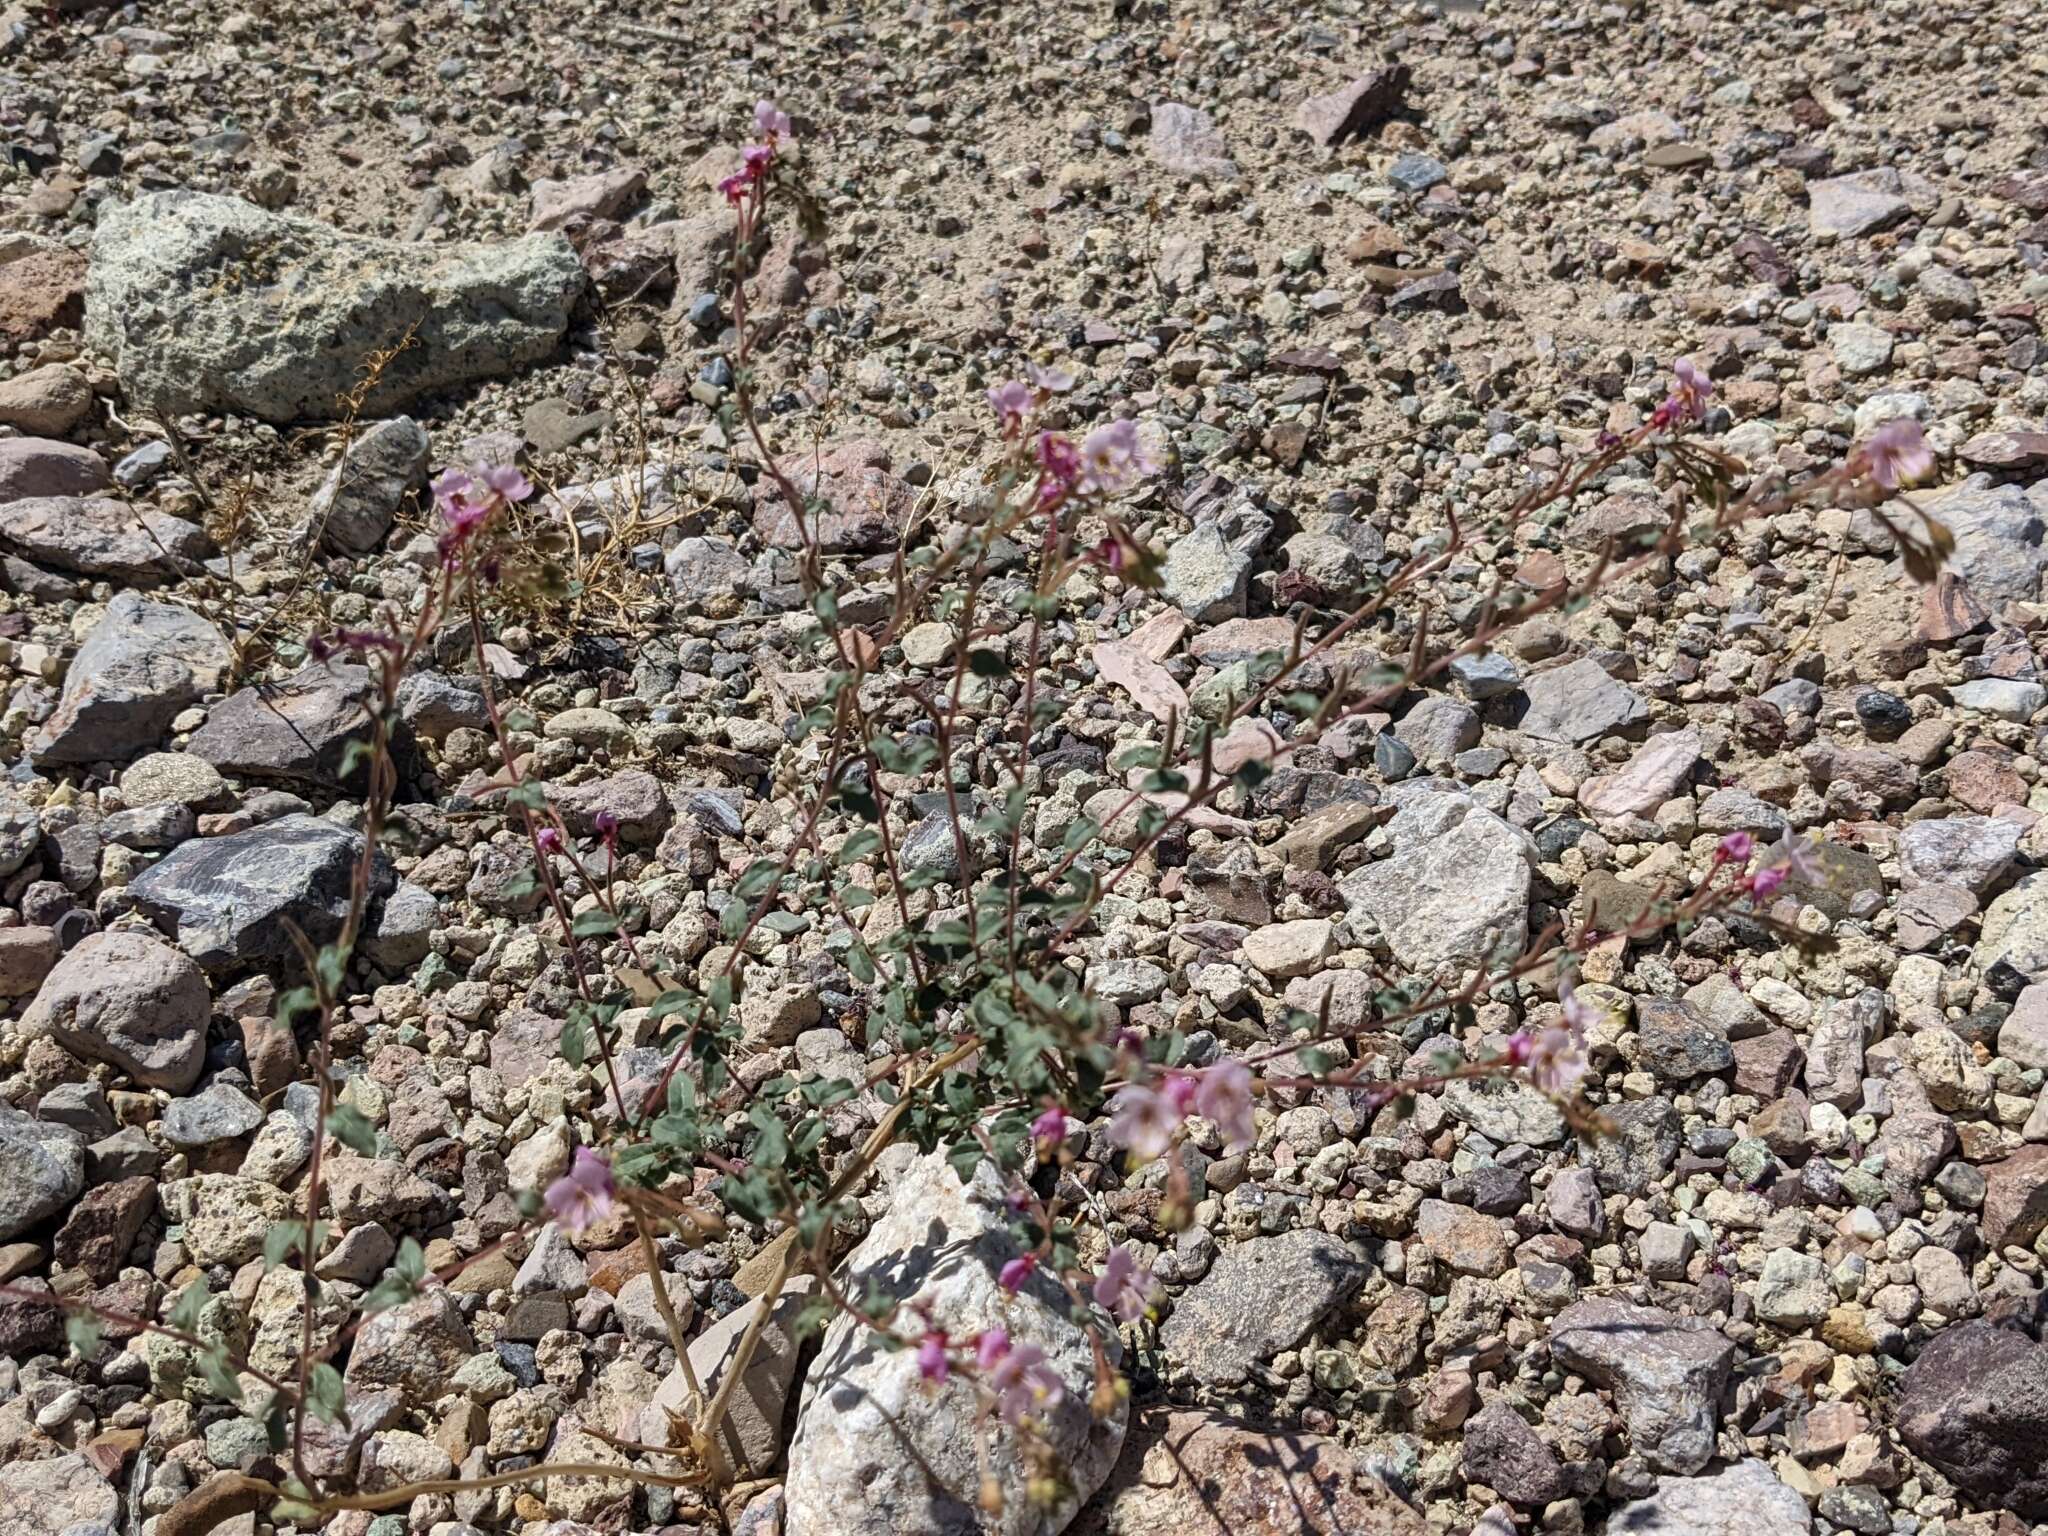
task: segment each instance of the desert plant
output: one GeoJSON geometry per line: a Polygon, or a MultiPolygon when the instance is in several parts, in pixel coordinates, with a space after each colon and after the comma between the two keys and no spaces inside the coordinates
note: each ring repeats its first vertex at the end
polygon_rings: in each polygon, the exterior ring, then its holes
{"type": "MultiPolygon", "coordinates": [[[[307,1297],[303,1344],[291,1374],[262,1373],[198,1332],[204,1287],[177,1297],[163,1319],[108,1319],[166,1334],[198,1350],[212,1390],[265,1422],[291,1477],[261,1490],[282,1520],[401,1505],[420,1494],[568,1476],[629,1478],[695,1490],[711,1505],[751,1470],[730,1465],[718,1432],[766,1309],[716,1387],[690,1377],[678,1449],[615,1443],[677,1470],[551,1462],[496,1476],[367,1492],[313,1475],[303,1453],[308,1420],[346,1414],[337,1359],[363,1318],[435,1282],[412,1240],[349,1326],[324,1346],[314,1336],[326,1141],[374,1152],[373,1128],[334,1096],[331,1043],[398,779],[391,751],[402,679],[450,626],[467,632],[501,762],[483,796],[524,829],[548,941],[575,986],[560,1050],[600,1079],[606,1104],[562,1180],[527,1195],[525,1236],[549,1219],[576,1230],[623,1209],[655,1274],[660,1233],[701,1241],[729,1220],[793,1234],[766,1295],[800,1267],[817,1277],[816,1317],[852,1316],[934,1382],[965,1378],[982,1394],[988,1455],[1022,1456],[1034,1490],[1051,1496],[1060,1476],[1031,1427],[1060,1386],[1034,1350],[997,1328],[954,1339],[929,1324],[916,1295],[846,1294],[835,1281],[833,1238],[877,1158],[895,1140],[944,1151],[963,1175],[988,1160],[1008,1182],[1020,1251],[1000,1283],[1051,1276],[1096,1345],[1095,1411],[1109,1413],[1126,1388],[1109,1362],[1108,1334],[1146,1319],[1155,1287],[1130,1250],[1087,1237],[1094,1213],[1025,1177],[1035,1165],[1071,1158],[1072,1126],[1100,1116],[1134,1165],[1169,1155],[1200,1118],[1232,1148],[1252,1143],[1259,1099],[1275,1089],[1350,1088],[1398,1115],[1418,1092],[1458,1078],[1516,1075],[1555,1100],[1579,1129],[1597,1135],[1601,1118],[1576,1095],[1598,1009],[1574,987],[1576,958],[1610,932],[1552,925],[1517,954],[1458,978],[1381,976],[1363,1027],[1296,1011],[1284,1039],[1248,1053],[1197,1062],[1178,1030],[1144,1035],[1111,1026],[1072,960],[1106,899],[1186,828],[1240,803],[1307,744],[1442,674],[1540,613],[1573,611],[1602,590],[1757,518],[1818,504],[1868,507],[1887,521],[1916,574],[1929,576],[1947,549],[1937,522],[1892,518],[1894,493],[1930,466],[1912,422],[1889,424],[1831,468],[1794,483],[1762,478],[1687,434],[1705,416],[1711,383],[1682,359],[1668,396],[1634,432],[1600,437],[1572,464],[1478,526],[1458,517],[1344,610],[1299,601],[1292,643],[1251,663],[1242,693],[1206,719],[1166,710],[1155,734],[1115,759],[1127,786],[1099,815],[1071,817],[1054,847],[1036,838],[1047,783],[1033,762],[1061,708],[1045,668],[1051,633],[1089,582],[1156,586],[1159,562],[1118,511],[1153,468],[1137,422],[1111,419],[1076,439],[1049,423],[1072,380],[1042,369],[988,391],[999,444],[978,521],[944,542],[906,543],[894,559],[883,617],[851,622],[844,579],[817,532],[829,511],[786,465],[758,411],[747,294],[756,233],[793,186],[790,119],[764,101],[741,169],[723,184],[737,222],[731,304],[739,341],[729,436],[751,444],[759,475],[787,507],[824,690],[799,723],[816,782],[787,845],[714,889],[722,946],[689,977],[638,937],[633,891],[616,880],[618,826],[600,817],[593,847],[574,836],[514,741],[531,723],[498,699],[484,655],[492,611],[510,595],[546,595],[558,580],[522,534],[533,484],[506,465],[451,470],[435,482],[440,565],[409,611],[315,640],[315,655],[363,661],[373,681],[368,707],[362,849],[346,923],[331,945],[301,944],[307,980],[280,1005],[286,1024],[311,1015],[322,1125],[296,1217],[273,1230],[265,1259],[301,1269],[307,1297]],[[871,1068],[863,1079],[742,1078],[739,1017],[757,937],[817,926],[867,1008],[871,1068]],[[1602,550],[1585,576],[1536,591],[1499,576],[1476,609],[1440,635],[1421,594],[1479,541],[1505,549],[1519,523],[1626,462],[1656,467],[1673,503],[1664,526],[1630,546],[1602,550]],[[1440,1015],[1470,1029],[1479,1003],[1522,997],[1534,1021],[1478,1060],[1446,1060],[1415,1076],[1379,1077],[1376,1058],[1349,1056],[1353,1037],[1440,1015]],[[928,617],[952,626],[952,665],[933,685],[871,690],[889,648],[928,617]],[[942,798],[952,857],[905,867],[901,807],[917,789],[942,798]],[[646,1007],[668,1053],[652,1086],[632,1094],[619,1065],[620,1015],[646,1007]],[[860,1146],[831,1158],[822,1111],[869,1091],[887,1108],[860,1146]],[[1356,667],[1345,643],[1402,613],[1413,631],[1405,659],[1356,667]],[[1030,550],[1027,580],[996,583],[991,559],[1000,542],[1030,550]],[[717,1212],[687,1196],[701,1169],[713,1170],[717,1212]]],[[[1811,857],[1800,839],[1763,851],[1739,833],[1721,840],[1697,885],[1667,892],[1625,931],[1636,938],[1755,904],[1811,857]]],[[[659,1282],[653,1293],[681,1369],[690,1372],[688,1340],[659,1282]]],[[[1170,1159],[1165,1224],[1187,1215],[1187,1171],[1170,1159]]],[[[70,1315],[73,1346],[93,1349],[98,1321],[84,1306],[70,1315]]]]}

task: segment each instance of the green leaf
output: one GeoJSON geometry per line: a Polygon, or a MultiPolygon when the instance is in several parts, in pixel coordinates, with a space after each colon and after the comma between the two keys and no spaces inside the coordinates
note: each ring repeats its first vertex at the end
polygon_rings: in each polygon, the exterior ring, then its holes
{"type": "Polygon", "coordinates": [[[417,1240],[407,1236],[400,1243],[393,1266],[400,1275],[417,1285],[425,1279],[426,1267],[423,1249],[417,1240]]]}
{"type": "Polygon", "coordinates": [[[283,1028],[290,1029],[296,1016],[303,1013],[317,1012],[319,1005],[317,996],[311,987],[301,987],[290,989],[279,998],[275,1014],[276,1022],[283,1028]]]}
{"type": "Polygon", "coordinates": [[[619,920],[610,912],[600,907],[594,907],[578,915],[573,919],[571,931],[573,937],[611,936],[619,931],[619,920]]]}
{"type": "Polygon", "coordinates": [[[80,1357],[89,1359],[96,1353],[102,1337],[102,1328],[97,1318],[85,1311],[73,1311],[65,1313],[64,1328],[67,1341],[74,1352],[80,1357]]]}
{"type": "Polygon", "coordinates": [[[1081,817],[1068,825],[1062,837],[1062,849],[1066,852],[1074,852],[1084,847],[1100,833],[1100,824],[1090,818],[1081,817]]]}
{"type": "Polygon", "coordinates": [[[544,810],[546,805],[545,791],[541,785],[534,781],[528,780],[505,790],[505,801],[511,807],[536,812],[544,810]]]}
{"type": "Polygon", "coordinates": [[[843,840],[835,861],[842,867],[858,862],[872,852],[878,849],[881,841],[879,832],[871,828],[859,828],[843,840]]]}
{"type": "Polygon", "coordinates": [[[351,1151],[365,1157],[374,1157],[377,1146],[376,1130],[370,1121],[352,1105],[336,1104],[330,1112],[326,1124],[327,1132],[351,1151]]]}
{"type": "Polygon", "coordinates": [[[345,1395],[342,1375],[332,1364],[321,1362],[312,1366],[307,1385],[307,1407],[316,1418],[326,1422],[340,1424],[345,1423],[345,1395]]]}
{"type": "Polygon", "coordinates": [[[947,1162],[963,1185],[970,1183],[976,1168],[982,1160],[984,1153],[979,1143],[970,1138],[956,1142],[949,1147],[946,1154],[947,1162]]]}
{"type": "Polygon", "coordinates": [[[240,1382],[229,1360],[224,1347],[214,1346],[200,1355],[199,1362],[202,1377],[215,1395],[226,1401],[239,1404],[243,1396],[240,1382]]]}
{"type": "Polygon", "coordinates": [[[573,1067],[581,1067],[587,1060],[591,1041],[589,1026],[584,1018],[576,1016],[566,1021],[560,1039],[560,1047],[563,1058],[573,1067]]]}
{"type": "Polygon", "coordinates": [[[180,1331],[189,1333],[196,1329],[211,1297],[203,1280],[195,1280],[180,1292],[168,1315],[168,1325],[180,1331]]]}
{"type": "Polygon", "coordinates": [[[660,994],[649,1009],[650,1022],[658,1022],[677,1013],[687,1013],[697,1005],[698,1000],[692,993],[682,989],[670,989],[660,994]]]}
{"type": "MultiPolygon", "coordinates": [[[[764,858],[755,861],[744,871],[734,886],[735,895],[747,901],[754,901],[775,887],[782,873],[780,860],[764,858]]],[[[873,836],[879,841],[878,834],[868,833],[873,836]]]]}

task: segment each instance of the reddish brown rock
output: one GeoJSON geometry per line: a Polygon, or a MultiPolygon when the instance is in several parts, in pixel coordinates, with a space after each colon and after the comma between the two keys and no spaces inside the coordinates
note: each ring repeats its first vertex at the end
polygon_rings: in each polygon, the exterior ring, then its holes
{"type": "Polygon", "coordinates": [[[95,1282],[106,1283],[117,1276],[141,1228],[155,1206],[156,1182],[139,1176],[90,1189],[79,1201],[55,1238],[54,1251],[59,1264],[84,1270],[95,1282]]]}
{"type": "Polygon", "coordinates": [[[1275,1434],[1196,1409],[1150,1415],[1134,1421],[1115,1473],[1069,1528],[1071,1536],[1209,1536],[1422,1536],[1424,1522],[1379,1481],[1364,1472],[1344,1447],[1315,1435],[1275,1434]]]}
{"type": "Polygon", "coordinates": [[[62,950],[54,931],[48,927],[29,926],[0,930],[0,999],[33,996],[61,958],[62,950]]]}
{"type": "MultiPolygon", "coordinates": [[[[825,448],[814,462],[808,457],[785,466],[804,500],[823,499],[827,508],[815,517],[806,512],[805,525],[825,554],[871,553],[893,547],[915,501],[915,489],[891,471],[890,449],[878,440],[860,439],[825,448]]],[[[764,475],[754,489],[754,530],[764,542],[786,551],[804,546],[796,515],[771,478],[764,475]]]]}
{"type": "Polygon", "coordinates": [[[1995,750],[1970,750],[1957,754],[1947,765],[1946,780],[1949,795],[1967,808],[1988,815],[2004,805],[2025,805],[2028,793],[2026,782],[2011,768],[2009,754],[1995,750]]]}
{"type": "Polygon", "coordinates": [[[300,1054],[293,1034],[270,1017],[250,1016],[238,1020],[248,1070],[257,1098],[267,1100],[297,1079],[300,1069],[300,1054]]]}
{"type": "Polygon", "coordinates": [[[1985,1239],[1994,1251],[2007,1246],[2028,1247],[2048,1224],[2048,1145],[2032,1145],[1981,1169],[1987,1186],[1981,1215],[1985,1239]]]}
{"type": "Polygon", "coordinates": [[[54,329],[80,327],[88,262],[82,254],[59,246],[36,246],[0,267],[0,338],[16,343],[37,340],[54,329]]]}

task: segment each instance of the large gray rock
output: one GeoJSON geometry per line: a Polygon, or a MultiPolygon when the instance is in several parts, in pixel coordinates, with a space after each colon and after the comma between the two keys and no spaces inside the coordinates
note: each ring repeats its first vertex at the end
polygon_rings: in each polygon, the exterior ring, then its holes
{"type": "Polygon", "coordinates": [[[0,1242],[12,1239],[68,1206],[83,1191],[85,1175],[84,1134],[72,1127],[39,1121],[10,1105],[0,1104],[0,1242]]]}
{"type": "Polygon", "coordinates": [[[85,1454],[75,1452],[41,1459],[13,1458],[0,1471],[0,1536],[63,1536],[75,1530],[116,1530],[122,1501],[119,1492],[85,1454]]]}
{"type": "Polygon", "coordinates": [[[1296,1345],[1321,1317],[1356,1291],[1370,1273],[1370,1266],[1337,1237],[1319,1231],[1299,1230],[1256,1239],[1225,1249],[1204,1277],[1182,1297],[1160,1334],[1167,1355],[1205,1385],[1223,1387],[1241,1384],[1259,1364],[1296,1345]]]}
{"type": "MultiPolygon", "coordinates": [[[[312,663],[285,679],[243,687],[212,708],[204,725],[191,738],[185,750],[224,773],[297,782],[332,788],[347,782],[361,783],[365,771],[360,764],[344,776],[350,742],[370,740],[370,719],[363,702],[372,687],[366,667],[312,663]]],[[[394,749],[406,753],[410,743],[394,740],[394,749]]]]}
{"type": "Polygon", "coordinates": [[[1989,475],[1977,474],[1944,493],[1925,499],[1926,509],[1949,529],[1956,542],[1946,566],[1965,581],[1974,597],[1994,614],[2008,603],[2034,601],[2040,596],[2043,569],[2048,567],[2048,479],[2026,486],[1992,484],[1989,475]]]}
{"type": "Polygon", "coordinates": [[[1935,1335],[1905,1375],[1899,1393],[1898,1428],[1907,1445],[1975,1498],[2034,1522],[2048,1520],[2048,1348],[2014,1330],[1981,1320],[1955,1325],[1935,1335]]]}
{"type": "Polygon", "coordinates": [[[1024,1467],[1010,1432],[997,1428],[990,1469],[1003,1488],[1003,1513],[983,1517],[975,1507],[981,1480],[979,1398],[974,1385],[957,1378],[933,1390],[922,1381],[913,1352],[880,1350],[869,1331],[841,1315],[830,1326],[806,1382],[790,1449],[787,1488],[787,1536],[970,1536],[1041,1536],[1061,1529],[1108,1475],[1122,1446],[1128,1415],[1124,1404],[1099,1421],[1090,1411],[1095,1362],[1086,1332],[1070,1320],[1065,1294],[1040,1275],[1011,1297],[998,1286],[998,1271],[1016,1254],[1001,1181],[985,1163],[965,1188],[937,1152],[913,1162],[892,1184],[892,1203],[845,1262],[838,1284],[847,1295],[863,1295],[870,1281],[929,1304],[932,1325],[963,1341],[994,1325],[1006,1328],[1014,1344],[1040,1347],[1065,1390],[1059,1405],[1040,1414],[1044,1437],[1068,1483],[1067,1495],[1050,1509],[1034,1506],[1026,1495],[1024,1467]]]}
{"type": "Polygon", "coordinates": [[[549,356],[565,333],[586,277],[574,249],[560,234],[535,234],[504,243],[437,246],[361,238],[309,219],[271,213],[235,198],[175,189],[103,207],[95,233],[86,300],[88,342],[114,358],[128,396],[150,408],[175,412],[230,409],[275,421],[338,417],[372,355],[395,348],[415,324],[413,344],[391,357],[359,404],[364,414],[383,414],[424,393],[515,370],[549,356]]]}
{"type": "Polygon", "coordinates": [[[1361,867],[1341,882],[1339,889],[1354,914],[1372,917],[1386,937],[1400,965],[1424,975],[1446,965],[1468,968],[1518,955],[1527,941],[1529,896],[1536,851],[1527,835],[1465,796],[1427,780],[1395,787],[1390,796],[1399,809],[1386,828],[1394,846],[1390,857],[1361,867]]]}
{"type": "Polygon", "coordinates": [[[1989,972],[1994,966],[2007,965],[2031,980],[2048,976],[2048,871],[2026,875],[1993,901],[1984,916],[1980,941],[1972,957],[1980,972],[1989,972]]]}
{"type": "Polygon", "coordinates": [[[73,657],[56,710],[30,740],[29,753],[38,765],[124,760],[156,745],[178,713],[221,685],[233,661],[229,645],[212,625],[183,607],[148,601],[132,591],[115,596],[105,616],[73,657]]]}
{"type": "Polygon", "coordinates": [[[154,584],[195,569],[214,549],[202,527],[150,507],[101,496],[34,497],[0,503],[0,545],[43,567],[136,584],[154,584]]]}
{"type": "Polygon", "coordinates": [[[1690,1326],[1669,1313],[1608,1298],[1578,1302],[1558,1315],[1552,1326],[1550,1348],[1557,1361],[1615,1392],[1628,1429],[1631,1446],[1655,1470],[1689,1475],[1705,1468],[1713,1454],[1721,1398],[1728,1385],[1736,1350],[1729,1340],[1711,1328],[1690,1326]]]}
{"type": "Polygon", "coordinates": [[[425,482],[430,450],[427,432],[410,417],[401,416],[375,423],[362,430],[318,490],[312,504],[313,521],[327,550],[348,554],[365,554],[379,547],[407,496],[425,482]]]}
{"type": "MultiPolygon", "coordinates": [[[[187,841],[127,887],[138,908],[167,932],[201,965],[212,969],[254,959],[291,960],[297,957],[282,920],[294,921],[317,946],[337,936],[346,914],[352,879],[362,844],[358,832],[302,813],[228,836],[187,841]]],[[[396,878],[380,857],[373,873],[373,894],[387,893],[396,878]]]]}
{"type": "Polygon", "coordinates": [[[1608,1530],[1617,1533],[1639,1533],[1643,1536],[1808,1536],[1812,1521],[1803,1496],[1782,1482],[1762,1460],[1745,1459],[1701,1477],[1663,1477],[1652,1495],[1620,1506],[1609,1519],[1608,1530]]]}
{"type": "Polygon", "coordinates": [[[202,1072],[211,997],[203,974],[189,956],[150,935],[127,930],[112,930],[85,936],[56,964],[23,1017],[22,1030],[30,1038],[50,1036],[77,1057],[116,1065],[143,1087],[186,1093],[202,1072]]]}

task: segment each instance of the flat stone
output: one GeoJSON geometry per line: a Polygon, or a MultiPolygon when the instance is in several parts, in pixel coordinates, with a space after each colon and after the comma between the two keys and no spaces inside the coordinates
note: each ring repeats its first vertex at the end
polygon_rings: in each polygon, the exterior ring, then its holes
{"type": "Polygon", "coordinates": [[[1859,173],[1808,183],[1810,229],[1817,237],[1858,238],[1884,230],[1908,216],[1912,207],[1899,192],[1897,171],[1887,170],[1859,173]]]}
{"type": "Polygon", "coordinates": [[[400,416],[370,424],[357,434],[313,498],[314,525],[319,528],[323,547],[344,554],[366,554],[380,546],[408,496],[425,483],[430,447],[426,431],[410,417],[400,416]]]}
{"type": "Polygon", "coordinates": [[[1764,1461],[1749,1458],[1700,1477],[1660,1477],[1655,1493],[1615,1508],[1609,1526],[1615,1532],[1655,1533],[1659,1536],[1808,1536],[1813,1524],[1804,1497],[1781,1481],[1764,1461]]]}
{"type": "Polygon", "coordinates": [[[1167,1354],[1205,1386],[1228,1387],[1245,1381],[1255,1367],[1297,1344],[1323,1315],[1350,1296],[1366,1279],[1370,1267],[1340,1240],[1322,1232],[1300,1230],[1256,1239],[1224,1249],[1205,1276],[1184,1294],[1159,1335],[1167,1354]]]}
{"type": "Polygon", "coordinates": [[[0,504],[26,499],[91,497],[112,485],[105,461],[94,450],[60,441],[31,437],[0,439],[0,504]]]}
{"type": "Polygon", "coordinates": [[[1517,726],[1525,735],[1579,746],[1646,718],[1650,708],[1641,697],[1616,680],[1591,658],[1582,659],[1534,674],[1523,683],[1529,703],[1517,726]]]}
{"type": "Polygon", "coordinates": [[[15,1238],[67,1207],[83,1191],[85,1175],[84,1137],[70,1127],[38,1121],[10,1105],[0,1104],[0,1243],[15,1238]]]}
{"type": "Polygon", "coordinates": [[[137,585],[152,585],[195,570],[214,548],[202,527],[152,507],[100,496],[54,496],[0,502],[0,545],[43,567],[137,585]]]}
{"type": "MultiPolygon", "coordinates": [[[[1090,1409],[1096,1358],[1087,1336],[1069,1317],[1066,1295],[1040,1275],[1012,1295],[997,1284],[1000,1271],[1017,1253],[1002,1183],[985,1163],[965,1187],[939,1153],[918,1158],[891,1182],[891,1203],[843,1264],[838,1285],[846,1295],[864,1295],[871,1280],[929,1307],[929,1324],[962,1341],[1000,1323],[1015,1346],[1037,1347],[1063,1387],[1060,1400],[1039,1412],[1043,1442],[1062,1470],[1064,1490],[1049,1509],[1027,1500],[1020,1460],[1004,1429],[986,1462],[979,1453],[985,1430],[978,1387],[957,1377],[933,1389],[921,1378],[913,1352],[876,1350],[866,1329],[841,1316],[830,1324],[804,1385],[785,1484],[790,1536],[890,1536],[958,1527],[961,1513],[974,1508],[985,1466],[1003,1486],[1003,1513],[982,1516],[978,1528],[992,1536],[1034,1536],[1063,1527],[1109,1475],[1122,1445],[1129,1410],[1122,1402],[1100,1419],[1090,1409]]],[[[1113,1333],[1108,1340],[1113,1368],[1121,1355],[1113,1333]]]]}
{"type": "MultiPolygon", "coordinates": [[[[358,832],[309,815],[295,814],[233,835],[187,841],[130,883],[129,890],[139,910],[167,932],[202,966],[214,968],[257,959],[296,962],[297,955],[279,919],[290,917],[316,945],[328,942],[339,933],[361,844],[358,832]]],[[[388,892],[396,879],[380,856],[373,877],[374,895],[388,892]]]]}
{"type": "Polygon", "coordinates": [[[1400,111],[1410,82],[1410,70],[1406,65],[1394,64],[1353,80],[1335,90],[1305,99],[1295,111],[1295,126],[1325,148],[1369,131],[1400,111]]]}
{"type": "Polygon", "coordinates": [[[1397,809],[1386,829],[1394,850],[1388,858],[1364,865],[1339,883],[1339,891],[1355,916],[1370,917],[1385,934],[1398,962],[1412,971],[1430,974],[1442,966],[1473,967],[1518,954],[1527,941],[1528,903],[1536,853],[1527,835],[1460,793],[1445,791],[1430,780],[1396,786],[1389,794],[1397,809]]]}
{"type": "Polygon", "coordinates": [[[1149,145],[1152,159],[1168,172],[1195,180],[1236,179],[1240,173],[1224,138],[1207,111],[1177,102],[1163,102],[1152,105],[1149,145]]]}
{"type": "Polygon", "coordinates": [[[2048,1516],[2048,1349],[2019,1331],[1977,1320],[1948,1327],[1929,1340],[1902,1380],[1898,1395],[1898,1430],[1905,1443],[1973,1497],[2033,1522],[2048,1516]]]}
{"type": "Polygon", "coordinates": [[[1125,1452],[1109,1482],[1067,1529],[1067,1536],[1313,1536],[1425,1536],[1425,1522],[1338,1442],[1313,1435],[1275,1432],[1198,1409],[1159,1409],[1134,1418],[1125,1452]]]}

